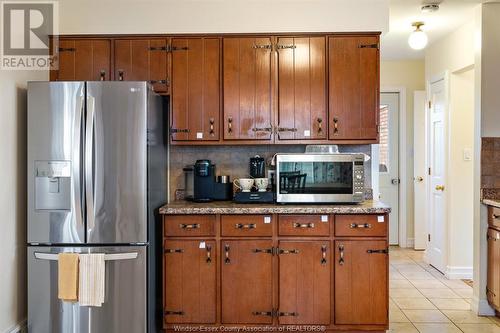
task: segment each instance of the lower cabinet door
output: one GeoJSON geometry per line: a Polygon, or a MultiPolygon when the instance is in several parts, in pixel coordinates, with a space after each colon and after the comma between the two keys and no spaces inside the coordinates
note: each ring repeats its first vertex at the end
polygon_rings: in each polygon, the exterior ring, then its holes
{"type": "Polygon", "coordinates": [[[375,325],[380,324],[385,326],[388,322],[388,258],[386,241],[350,240],[346,241],[336,240],[335,245],[335,324],[342,325],[371,324],[375,325]]]}
{"type": "Polygon", "coordinates": [[[279,323],[286,325],[308,324],[315,325],[330,325],[331,301],[331,266],[330,241],[282,241],[279,245],[279,323]]]}
{"type": "Polygon", "coordinates": [[[215,251],[216,247],[214,241],[205,241],[204,244],[197,240],[175,241],[173,240],[164,242],[164,323],[215,323],[216,319],[216,269],[217,265],[215,251]]]}
{"type": "Polygon", "coordinates": [[[221,242],[221,259],[222,275],[221,279],[222,307],[222,324],[268,324],[272,323],[273,308],[272,305],[272,241],[264,240],[252,240],[224,241],[221,242]]]}
{"type": "Polygon", "coordinates": [[[487,298],[490,305],[496,309],[500,309],[500,232],[494,229],[489,228],[487,233],[488,247],[487,272],[487,298]]]}

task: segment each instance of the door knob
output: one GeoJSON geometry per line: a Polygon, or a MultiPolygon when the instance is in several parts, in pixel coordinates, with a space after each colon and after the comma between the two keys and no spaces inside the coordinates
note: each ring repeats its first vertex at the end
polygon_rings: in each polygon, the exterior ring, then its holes
{"type": "Polygon", "coordinates": [[[414,181],[421,182],[423,181],[423,177],[419,176],[414,178],[416,180],[414,181]]]}
{"type": "Polygon", "coordinates": [[[440,191],[444,191],[445,187],[444,185],[436,185],[435,190],[440,191]]]}
{"type": "Polygon", "coordinates": [[[397,178],[393,179],[391,179],[391,183],[394,185],[398,185],[400,182],[401,181],[397,178]]]}

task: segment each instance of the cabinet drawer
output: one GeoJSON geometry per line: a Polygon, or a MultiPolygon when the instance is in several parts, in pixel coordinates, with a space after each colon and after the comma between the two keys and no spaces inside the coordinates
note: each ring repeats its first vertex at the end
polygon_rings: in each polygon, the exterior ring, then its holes
{"type": "Polygon", "coordinates": [[[221,215],[222,231],[222,236],[272,236],[272,225],[273,215],[221,215]]]}
{"type": "Polygon", "coordinates": [[[330,230],[330,221],[331,217],[328,215],[279,215],[279,235],[284,236],[329,236],[330,230]]]}
{"type": "Polygon", "coordinates": [[[353,237],[360,236],[385,237],[387,234],[387,229],[388,219],[387,215],[335,215],[335,236],[340,236],[353,237]]]}
{"type": "Polygon", "coordinates": [[[488,216],[489,218],[488,219],[489,225],[493,227],[500,228],[500,208],[489,206],[488,211],[489,212],[488,216]]]}
{"type": "Polygon", "coordinates": [[[215,215],[169,215],[164,217],[164,236],[214,236],[215,215]]]}

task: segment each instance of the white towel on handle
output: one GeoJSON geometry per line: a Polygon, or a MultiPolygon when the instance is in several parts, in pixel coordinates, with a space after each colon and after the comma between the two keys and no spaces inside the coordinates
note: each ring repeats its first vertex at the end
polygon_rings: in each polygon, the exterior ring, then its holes
{"type": "Polygon", "coordinates": [[[89,254],[79,254],[79,302],[81,306],[93,306],[100,307],[104,303],[105,291],[105,261],[103,253],[93,253],[89,254]]]}

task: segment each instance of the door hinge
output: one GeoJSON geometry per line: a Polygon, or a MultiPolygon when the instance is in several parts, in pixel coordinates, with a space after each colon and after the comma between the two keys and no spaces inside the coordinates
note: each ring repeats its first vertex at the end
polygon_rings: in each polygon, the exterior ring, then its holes
{"type": "Polygon", "coordinates": [[[428,108],[431,109],[432,105],[432,103],[429,99],[428,104],[428,108]]]}
{"type": "Polygon", "coordinates": [[[431,175],[431,169],[429,166],[428,171],[428,175],[431,175]]]}
{"type": "Polygon", "coordinates": [[[431,236],[432,235],[428,234],[428,242],[432,241],[431,240],[431,236]]]}

